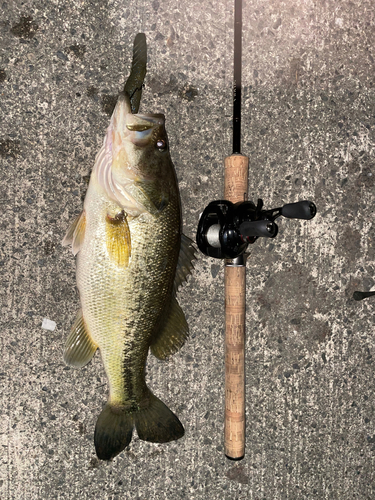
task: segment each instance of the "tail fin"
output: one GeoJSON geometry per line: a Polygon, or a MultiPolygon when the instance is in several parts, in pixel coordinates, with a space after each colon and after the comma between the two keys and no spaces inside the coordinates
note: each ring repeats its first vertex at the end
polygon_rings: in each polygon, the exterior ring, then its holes
{"type": "Polygon", "coordinates": [[[159,443],[163,443],[179,439],[184,435],[184,429],[181,423],[175,414],[160,400],[150,392],[149,398],[150,402],[147,408],[141,410],[134,414],[136,430],[140,439],[151,442],[159,443]]]}
{"type": "Polygon", "coordinates": [[[147,407],[131,412],[120,409],[107,404],[97,420],[94,439],[96,451],[98,458],[102,460],[110,460],[120,453],[130,443],[134,426],[135,426],[140,439],[151,442],[159,443],[163,443],[179,439],[184,435],[184,429],[181,423],[177,417],[166,405],[149,391],[147,407]]]}
{"type": "Polygon", "coordinates": [[[133,414],[122,410],[107,404],[102,411],[97,421],[95,431],[94,438],[96,453],[99,459],[104,460],[110,460],[120,453],[131,441],[134,424],[134,419],[133,414]]]}

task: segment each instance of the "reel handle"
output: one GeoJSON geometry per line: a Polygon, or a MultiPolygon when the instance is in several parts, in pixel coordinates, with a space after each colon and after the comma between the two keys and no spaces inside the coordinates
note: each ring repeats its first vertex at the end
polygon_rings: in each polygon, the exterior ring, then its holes
{"type": "Polygon", "coordinates": [[[248,237],[254,236],[259,237],[274,238],[277,234],[278,230],[278,226],[274,222],[267,220],[259,220],[255,221],[247,221],[240,224],[239,229],[242,235],[248,237]]]}

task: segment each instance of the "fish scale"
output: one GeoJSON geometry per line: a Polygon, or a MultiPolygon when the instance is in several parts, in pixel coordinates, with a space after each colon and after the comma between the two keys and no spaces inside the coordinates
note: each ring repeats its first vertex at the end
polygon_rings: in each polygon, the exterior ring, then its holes
{"type": "MultiPolygon", "coordinates": [[[[105,214],[119,208],[97,195],[93,188],[87,192],[86,231],[88,245],[83,245],[77,257],[77,282],[80,293],[83,315],[93,340],[101,349],[103,362],[107,372],[110,388],[110,400],[116,402],[120,396],[127,401],[131,398],[125,392],[124,382],[129,388],[129,381],[125,381],[123,368],[126,358],[137,359],[136,365],[132,367],[142,374],[145,360],[147,356],[149,338],[165,306],[166,295],[171,293],[179,247],[179,207],[177,201],[169,204],[168,208],[157,218],[146,214],[140,216],[140,220],[134,220],[129,223],[132,245],[132,253],[130,265],[125,269],[120,269],[107,258],[105,240],[105,214]],[[164,264],[166,251],[172,254],[165,272],[160,272],[164,264]],[[134,356],[134,352],[139,352],[139,356],[134,356]],[[93,247],[91,241],[97,243],[93,247]],[[144,335],[139,335],[140,330],[144,335]],[[130,344],[132,349],[127,349],[130,344]]],[[[140,388],[132,387],[131,396],[140,392],[140,388]]]]}

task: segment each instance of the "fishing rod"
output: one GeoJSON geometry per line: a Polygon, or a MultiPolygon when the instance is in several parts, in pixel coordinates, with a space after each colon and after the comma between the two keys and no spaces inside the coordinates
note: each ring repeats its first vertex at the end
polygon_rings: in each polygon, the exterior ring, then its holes
{"type": "Polygon", "coordinates": [[[243,459],[245,452],[245,355],[246,267],[247,247],[260,237],[273,238],[277,235],[278,227],[274,221],[280,216],[310,220],[316,215],[315,204],[306,200],[270,210],[263,210],[263,201],[259,198],[256,205],[248,199],[248,172],[249,158],[241,153],[241,96],[242,84],[241,80],[242,62],[242,0],[235,0],[234,20],[233,125],[233,152],[224,161],[224,199],[211,202],[204,210],[199,220],[196,239],[200,251],[208,256],[224,260],[225,302],[225,404],[224,427],[224,445],[226,457],[233,460],[243,459]]]}

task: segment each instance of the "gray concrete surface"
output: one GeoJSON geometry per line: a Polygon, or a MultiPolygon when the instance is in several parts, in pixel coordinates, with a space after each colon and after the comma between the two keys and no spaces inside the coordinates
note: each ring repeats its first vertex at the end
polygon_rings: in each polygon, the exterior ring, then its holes
{"type": "Polygon", "coordinates": [[[248,265],[247,318],[247,444],[245,460],[234,464],[223,456],[223,268],[220,262],[200,256],[193,276],[178,295],[191,327],[191,337],[183,349],[165,364],[149,356],[148,379],[155,393],[178,414],[187,431],[184,439],[162,446],[134,439],[128,449],[110,463],[97,461],[93,444],[94,424],[107,395],[106,379],[99,355],[80,372],[63,366],[62,347],[78,306],[73,255],[59,244],[71,220],[80,211],[88,177],[105,132],[114,100],[129,72],[133,38],[138,31],[146,32],[149,50],[148,72],[141,111],[165,112],[172,153],[181,188],[185,233],[193,239],[199,214],[210,200],[221,197],[223,189],[223,158],[231,152],[232,5],[231,1],[117,0],[2,1],[0,21],[1,291],[1,412],[0,499],[60,499],[220,499],[231,500],[374,499],[375,418],[374,405],[374,300],[354,302],[353,291],[373,288],[375,259],[374,228],[375,32],[374,3],[370,0],[248,0],[244,2],[244,62],[243,152],[250,157],[250,194],[253,199],[261,196],[269,207],[304,198],[315,200],[319,213],[313,222],[282,221],[278,239],[254,245],[248,265]],[[58,323],[54,333],[41,329],[43,317],[58,323]]]}

